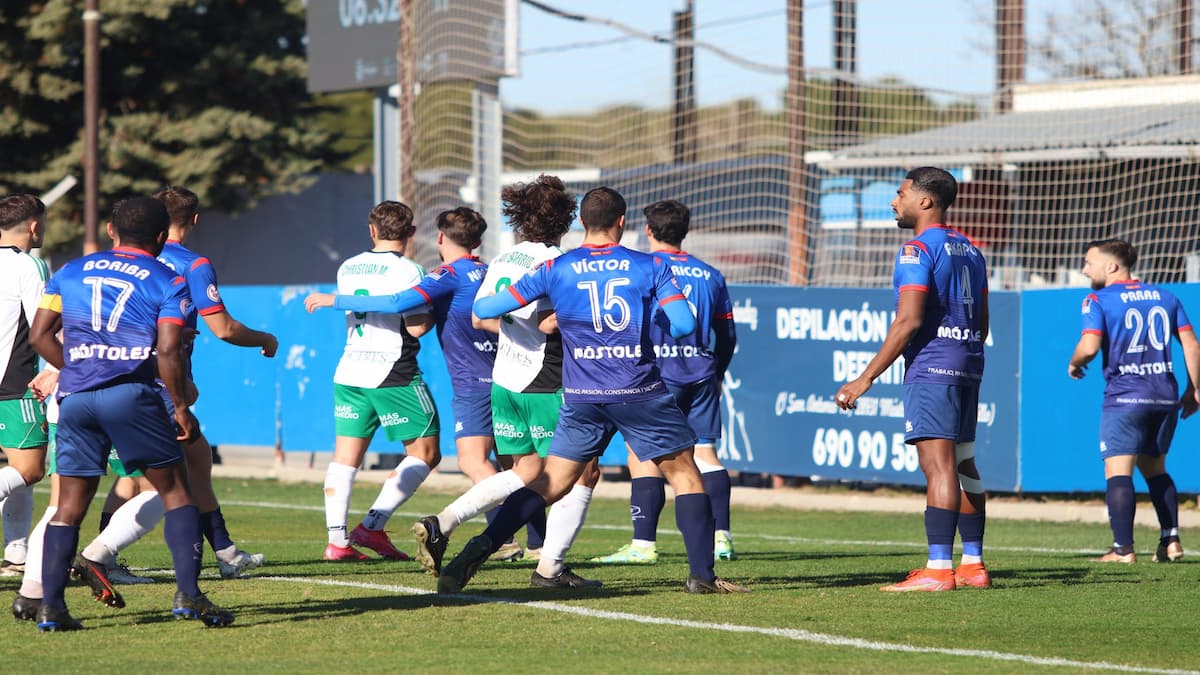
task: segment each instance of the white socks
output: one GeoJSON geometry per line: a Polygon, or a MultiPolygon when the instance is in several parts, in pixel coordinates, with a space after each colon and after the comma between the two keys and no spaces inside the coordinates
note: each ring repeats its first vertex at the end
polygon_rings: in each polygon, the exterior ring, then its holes
{"type": "Polygon", "coordinates": [[[12,563],[23,564],[26,558],[27,544],[27,538],[32,524],[33,500],[33,486],[26,485],[13,491],[3,502],[2,512],[3,516],[4,544],[3,559],[12,563]]]}
{"type": "Polygon", "coordinates": [[[555,577],[562,573],[565,556],[581,529],[585,520],[593,491],[592,489],[581,485],[575,485],[569,493],[551,506],[547,517],[546,536],[537,567],[537,573],[546,578],[555,577]]]}
{"type": "Polygon", "coordinates": [[[369,530],[382,530],[387,522],[398,507],[408,500],[430,473],[432,469],[422,461],[413,457],[405,457],[384,483],[380,493],[363,521],[363,526],[369,530]]]}
{"type": "Polygon", "coordinates": [[[342,547],[349,546],[347,527],[347,520],[354,479],[357,473],[357,467],[331,462],[328,466],[324,485],[325,505],[325,513],[328,535],[328,543],[342,547]]]}
{"type": "Polygon", "coordinates": [[[41,518],[30,533],[23,581],[19,591],[22,596],[34,599],[39,599],[43,598],[42,583],[42,565],[44,537],[46,527],[57,510],[57,506],[48,506],[41,518]]]}
{"type": "Polygon", "coordinates": [[[501,503],[509,496],[525,486],[521,478],[512,470],[506,470],[489,477],[473,485],[469,490],[446,507],[437,516],[441,531],[448,535],[461,524],[501,503]]]}
{"type": "Polygon", "coordinates": [[[11,466],[6,466],[0,470],[0,499],[5,499],[12,493],[18,489],[26,485],[25,480],[17,469],[11,466]]]}
{"type": "Polygon", "coordinates": [[[84,557],[94,562],[109,565],[115,562],[117,553],[131,545],[153,529],[164,518],[165,506],[156,491],[146,491],[138,494],[119,507],[113,514],[107,526],[82,552],[84,557]]]}

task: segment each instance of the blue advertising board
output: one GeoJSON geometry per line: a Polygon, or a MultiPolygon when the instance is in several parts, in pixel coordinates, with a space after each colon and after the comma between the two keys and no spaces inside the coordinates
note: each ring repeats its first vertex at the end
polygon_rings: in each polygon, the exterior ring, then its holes
{"type": "MultiPolygon", "coordinates": [[[[833,400],[838,387],[858,376],[882,344],[894,316],[895,299],[891,290],[735,286],[730,288],[738,331],[739,348],[727,374],[723,394],[726,429],[718,452],[730,469],[848,480],[923,485],[915,446],[905,444],[902,389],[903,364],[900,358],[859,401],[856,411],[840,411],[833,400]]],[[[993,293],[990,302],[993,330],[988,340],[987,367],[980,397],[976,451],[979,467],[987,485],[997,490],[1014,490],[1018,481],[1017,395],[1019,300],[1015,294],[993,293]]]]}

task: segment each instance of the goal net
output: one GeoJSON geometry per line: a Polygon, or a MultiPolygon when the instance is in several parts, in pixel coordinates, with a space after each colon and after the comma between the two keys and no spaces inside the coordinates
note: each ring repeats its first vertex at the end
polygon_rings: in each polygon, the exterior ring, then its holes
{"type": "MultiPolygon", "coordinates": [[[[969,56],[921,40],[888,37],[887,50],[867,48],[869,40],[880,40],[878,4],[830,3],[701,4],[705,14],[670,13],[685,3],[667,3],[653,22],[638,3],[615,0],[603,16],[575,13],[571,2],[522,2],[519,74],[499,84],[499,114],[489,119],[478,103],[488,83],[466,79],[423,83],[414,101],[413,200],[422,228],[432,228],[433,214],[466,201],[487,214],[491,196],[477,171],[484,148],[478,133],[490,123],[502,126],[501,182],[529,180],[544,172],[561,176],[578,196],[601,184],[618,189],[628,200],[631,238],[645,226],[641,210],[656,199],[677,199],[692,208],[692,228],[684,247],[722,269],[731,283],[888,286],[897,249],[906,237],[896,226],[889,203],[907,170],[924,164],[945,167],[960,181],[960,193],[948,219],[980,245],[990,263],[993,289],[1077,284],[1085,242],[1119,236],[1139,246],[1138,276],[1155,283],[1199,279],[1200,78],[1193,74],[1191,3],[1174,1],[1094,0],[1051,4],[1047,14],[1004,13],[988,3],[935,30],[976,34],[969,56]],[[971,68],[966,85],[946,86],[902,64],[961,59],[971,68]],[[996,40],[996,23],[1017,22],[1019,39],[996,40]],[[996,87],[997,63],[1016,70],[1015,84],[996,87]],[[885,52],[897,65],[869,62],[885,52]]],[[[495,22],[447,0],[417,0],[418,33],[450,44],[487,44],[468,37],[497,28],[495,22]]],[[[482,56],[447,48],[417,67],[428,69],[482,56]]],[[[430,262],[437,255],[428,244],[417,253],[430,262]]],[[[945,0],[947,10],[966,4],[945,0]]],[[[641,236],[625,243],[644,246],[641,236]]]]}

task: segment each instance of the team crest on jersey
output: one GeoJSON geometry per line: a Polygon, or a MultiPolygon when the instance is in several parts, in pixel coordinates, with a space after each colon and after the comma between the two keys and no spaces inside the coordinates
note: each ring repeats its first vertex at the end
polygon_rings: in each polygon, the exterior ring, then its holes
{"type": "Polygon", "coordinates": [[[191,309],[191,304],[190,299],[183,299],[180,303],[180,310],[182,315],[186,317],[189,313],[191,309]]]}
{"type": "Polygon", "coordinates": [[[918,247],[911,244],[907,244],[902,247],[901,254],[899,258],[899,264],[919,264],[920,260],[918,247]]]}
{"type": "Polygon", "coordinates": [[[213,284],[209,284],[206,290],[206,295],[208,299],[214,303],[220,303],[221,301],[217,287],[213,284]]]}
{"type": "Polygon", "coordinates": [[[1092,303],[1092,296],[1086,296],[1082,303],[1082,314],[1090,314],[1091,307],[1092,303]]]}

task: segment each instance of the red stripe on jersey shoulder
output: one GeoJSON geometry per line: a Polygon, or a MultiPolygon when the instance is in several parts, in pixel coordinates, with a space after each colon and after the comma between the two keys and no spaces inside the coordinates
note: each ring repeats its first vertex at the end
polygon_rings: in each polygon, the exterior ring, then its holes
{"type": "Polygon", "coordinates": [[[524,299],[516,289],[515,286],[509,286],[508,291],[520,302],[522,306],[528,304],[528,301],[524,299]]]}
{"type": "Polygon", "coordinates": [[[664,306],[669,303],[674,301],[681,300],[687,300],[683,294],[675,294],[660,300],[659,305],[664,306]]]}
{"type": "Polygon", "coordinates": [[[414,286],[413,289],[417,292],[423,297],[424,297],[427,302],[432,302],[431,296],[424,290],[418,286],[414,286]]]}
{"type": "Polygon", "coordinates": [[[929,254],[929,250],[925,243],[915,239],[910,241],[905,244],[907,246],[915,246],[919,248],[927,254],[929,254]]]}
{"type": "Polygon", "coordinates": [[[433,273],[447,272],[451,274],[456,274],[455,270],[452,266],[447,264],[443,264],[436,268],[433,273]]]}
{"type": "Polygon", "coordinates": [[[191,270],[195,270],[200,266],[205,264],[212,265],[209,259],[205,257],[198,257],[192,264],[190,268],[191,270]]]}
{"type": "Polygon", "coordinates": [[[175,286],[186,283],[185,279],[181,276],[176,276],[173,281],[171,285],[175,286]]]}
{"type": "Polygon", "coordinates": [[[928,286],[920,284],[907,284],[905,285],[901,285],[898,290],[901,293],[910,291],[923,292],[928,292],[928,286]]]}

